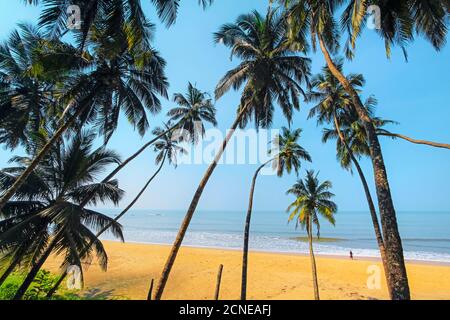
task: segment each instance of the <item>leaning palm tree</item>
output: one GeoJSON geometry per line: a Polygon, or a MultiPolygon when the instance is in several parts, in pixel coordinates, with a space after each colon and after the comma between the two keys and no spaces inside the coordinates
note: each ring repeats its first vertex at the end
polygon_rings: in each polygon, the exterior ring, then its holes
{"type": "MultiPolygon", "coordinates": [[[[184,95],[179,93],[174,94],[174,100],[179,106],[169,111],[170,120],[174,120],[175,124],[168,123],[164,130],[160,129],[153,130],[154,137],[146,143],[137,151],[121,163],[110,173],[101,182],[106,183],[114,178],[114,176],[124,168],[150,146],[153,145],[162,139],[170,139],[173,145],[173,149],[177,149],[178,153],[184,153],[183,149],[179,149],[182,147],[175,148],[175,142],[190,141],[194,143],[198,141],[198,136],[204,134],[204,122],[208,122],[215,126],[217,125],[216,116],[216,110],[211,100],[207,97],[207,93],[201,91],[189,83],[188,86],[188,93],[184,95]],[[179,129],[182,132],[175,132],[179,129]]],[[[134,204],[139,198],[162,167],[162,163],[160,167],[157,171],[149,180],[146,185],[128,207],[120,214],[115,218],[115,222],[122,217],[134,204]]],[[[64,271],[52,289],[48,292],[47,297],[51,297],[68,274],[64,271]]],[[[89,202],[95,193],[87,194],[79,206],[83,209],[89,202]]],[[[100,236],[108,228],[104,228],[96,235],[100,236]]],[[[177,152],[173,151],[171,157],[175,157],[177,152]]],[[[172,163],[177,159],[173,158],[172,163]]]]}
{"type": "MultiPolygon", "coordinates": [[[[180,140],[176,139],[173,135],[173,131],[167,131],[171,124],[167,124],[164,129],[162,128],[157,128],[152,131],[157,136],[164,135],[154,144],[154,151],[157,152],[155,162],[158,166],[157,170],[153,173],[132,201],[114,218],[113,222],[118,222],[136,203],[139,200],[155,177],[160,173],[166,161],[170,164],[177,165],[177,160],[178,154],[185,155],[187,151],[179,145],[180,140]]],[[[67,271],[65,269],[55,284],[47,294],[46,298],[51,298],[67,275],[67,271]]],[[[109,229],[109,225],[105,225],[95,236],[98,238],[109,229]]],[[[91,244],[85,249],[89,251],[91,244]]]]}
{"type": "MultiPolygon", "coordinates": [[[[369,207],[376,237],[386,276],[389,276],[386,258],[386,251],[374,203],[365,177],[358,160],[362,156],[370,156],[370,150],[364,125],[360,120],[356,112],[351,98],[343,87],[337,80],[330,71],[328,67],[324,67],[322,73],[316,76],[311,82],[312,90],[308,95],[308,99],[319,103],[310,110],[309,118],[316,116],[318,124],[331,123],[334,125],[334,129],[325,129],[323,137],[324,143],[330,138],[337,138],[337,155],[343,168],[350,170],[353,162],[362,182],[369,207]]],[[[373,111],[376,105],[376,98],[370,97],[363,103],[375,126],[377,134],[394,138],[400,135],[404,139],[411,142],[435,147],[446,148],[450,147],[449,145],[430,141],[418,140],[394,133],[383,128],[384,125],[394,123],[393,121],[385,120],[373,116],[373,111]]],[[[365,82],[364,77],[360,74],[351,74],[346,77],[350,83],[359,93],[365,82]]],[[[342,71],[343,62],[341,59],[337,64],[338,69],[342,71]]],[[[389,292],[392,298],[392,290],[390,281],[387,281],[389,292]]]]}
{"type": "Polygon", "coordinates": [[[380,9],[381,17],[378,33],[384,41],[386,48],[386,55],[390,56],[391,45],[401,45],[406,57],[406,45],[414,40],[415,34],[423,35],[439,51],[445,44],[449,20],[447,11],[449,6],[447,0],[424,1],[420,0],[390,1],[379,0],[363,1],[350,0],[346,1],[336,0],[279,0],[285,5],[291,28],[289,32],[295,42],[295,37],[301,38],[310,31],[313,46],[315,50],[317,40],[328,67],[350,96],[353,102],[356,112],[366,128],[373,167],[382,227],[387,249],[387,257],[391,283],[394,289],[393,299],[410,299],[410,294],[403,254],[403,250],[396,219],[396,215],[382,153],[375,126],[366,110],[357,92],[338,68],[332,57],[339,47],[339,33],[335,19],[335,14],[341,4],[347,4],[343,11],[341,19],[342,26],[348,30],[349,38],[346,48],[348,58],[352,57],[357,37],[361,34],[365,20],[365,15],[370,5],[374,5],[380,9]]]}
{"type": "Polygon", "coordinates": [[[317,236],[320,237],[320,226],[319,215],[324,218],[333,225],[335,225],[335,218],[334,216],[337,211],[337,205],[331,200],[335,195],[329,191],[332,187],[331,181],[325,181],[321,183],[313,170],[309,170],[304,180],[299,180],[292,188],[287,191],[288,194],[292,194],[297,198],[287,209],[288,214],[290,212],[289,221],[296,220],[296,225],[300,225],[307,230],[312,270],[313,279],[314,295],[316,300],[320,300],[315,258],[313,248],[313,224],[317,227],[317,236]]]}
{"type": "MultiPolygon", "coordinates": [[[[61,115],[61,125],[43,147],[37,151],[34,159],[29,166],[0,199],[0,211],[25,181],[27,177],[66,131],[73,127],[77,130],[85,124],[92,124],[98,127],[101,134],[108,140],[116,129],[120,113],[124,111],[130,123],[143,135],[147,130],[149,126],[147,111],[154,114],[160,112],[161,106],[158,94],[166,97],[168,84],[164,72],[165,62],[155,50],[143,47],[138,44],[131,49],[127,40],[130,30],[126,30],[112,38],[108,36],[107,31],[103,25],[98,25],[96,29],[89,34],[88,42],[91,53],[84,53],[80,56],[69,44],[41,48],[37,54],[37,62],[42,74],[46,76],[56,74],[62,65],[71,71],[69,75],[63,82],[64,86],[60,91],[58,101],[61,110],[62,104],[67,105],[61,115]]],[[[6,82],[9,92],[17,92],[17,83],[13,78],[6,82]]],[[[16,101],[13,96],[7,94],[6,99],[12,102],[16,101]]],[[[15,48],[7,47],[13,53],[15,48]]],[[[4,65],[0,59],[0,67],[4,65]]]]}
{"type": "Polygon", "coordinates": [[[274,108],[274,101],[278,102],[286,118],[290,121],[293,110],[299,108],[299,97],[303,94],[303,90],[299,85],[306,82],[310,73],[310,60],[306,58],[295,55],[287,43],[285,35],[286,27],[285,20],[276,12],[269,10],[264,17],[257,12],[240,16],[234,24],[225,24],[215,35],[215,41],[224,44],[232,49],[232,55],[243,60],[236,68],[229,71],[219,82],[215,91],[217,100],[232,88],[237,89],[244,87],[236,118],[216,155],[199,184],[188,209],[161,275],[155,293],[155,299],[161,299],[166,284],[171,270],[184,237],[205,187],[235,130],[239,126],[244,127],[249,120],[253,119],[257,127],[267,127],[271,125],[274,108]]]}
{"type": "MultiPolygon", "coordinates": [[[[121,161],[117,154],[102,147],[92,152],[95,134],[83,131],[71,139],[68,143],[55,145],[28,177],[26,182],[19,190],[13,202],[6,205],[7,215],[0,223],[0,252],[9,254],[9,261],[16,264],[12,269],[19,265],[27,270],[27,276],[15,295],[15,299],[21,299],[38,272],[52,253],[63,256],[62,268],[75,264],[82,269],[82,262],[91,260],[94,253],[97,257],[100,265],[105,270],[107,265],[107,256],[102,244],[92,231],[106,228],[123,241],[121,226],[111,218],[93,210],[80,208],[79,203],[88,193],[96,192],[89,205],[110,202],[117,204],[123,195],[123,191],[119,189],[117,181],[102,183],[95,182],[95,177],[103,171],[107,166],[121,161]],[[92,246],[89,250],[85,249],[90,242],[92,246]],[[36,206],[28,212],[30,205],[36,206]],[[29,247],[24,248],[23,242],[29,247]]],[[[16,157],[12,159],[19,165],[1,171],[1,190],[7,189],[22,173],[32,159],[27,157],[16,157]]],[[[46,137],[42,136],[36,143],[45,144],[46,137]]],[[[7,270],[11,270],[10,265],[7,270]]]]}
{"type": "Polygon", "coordinates": [[[282,177],[285,171],[289,175],[293,169],[297,175],[301,165],[301,160],[303,160],[311,162],[311,158],[308,152],[302,147],[298,143],[302,130],[298,129],[292,131],[284,126],[280,135],[274,137],[273,146],[270,152],[271,158],[258,167],[253,177],[250,191],[248,208],[245,223],[244,235],[243,256],[242,269],[241,300],[246,300],[247,286],[248,253],[249,243],[250,226],[252,213],[254,192],[257,177],[261,170],[272,161],[277,172],[278,177],[282,177]]]}
{"type": "MultiPolygon", "coordinates": [[[[188,86],[188,93],[184,95],[180,93],[174,93],[174,102],[180,106],[175,107],[168,112],[170,126],[166,126],[165,130],[152,131],[155,135],[151,140],[147,142],[133,154],[122,162],[104,178],[102,182],[110,181],[115,175],[127,166],[130,162],[136,158],[149,147],[153,145],[160,139],[167,135],[171,137],[175,140],[180,139],[189,140],[193,143],[197,143],[199,135],[203,135],[205,131],[205,122],[217,126],[216,115],[216,110],[211,100],[206,92],[203,92],[189,83],[188,86]]],[[[90,199],[88,196],[81,204],[83,208],[90,199]]]]}
{"type": "Polygon", "coordinates": [[[394,289],[394,299],[410,299],[410,294],[403,253],[403,248],[397,224],[395,210],[390,190],[385,166],[378,137],[370,117],[366,111],[356,89],[350,84],[348,80],[338,69],[331,55],[337,53],[339,46],[339,32],[337,28],[338,24],[335,18],[336,10],[343,1],[335,0],[310,0],[306,1],[294,0],[281,0],[286,6],[286,12],[290,25],[290,38],[295,43],[297,38],[304,39],[309,31],[313,48],[315,51],[318,43],[329,69],[347,91],[360,118],[367,127],[368,138],[374,172],[375,184],[377,192],[380,215],[387,248],[387,255],[391,284],[394,289]]]}
{"type": "MultiPolygon", "coordinates": [[[[310,100],[319,102],[310,111],[308,118],[317,117],[317,124],[332,123],[335,129],[325,129],[323,137],[324,142],[333,137],[337,138],[337,150],[338,158],[343,168],[351,170],[352,163],[356,168],[362,183],[367,201],[375,233],[376,238],[385,272],[387,278],[389,275],[386,258],[386,250],[377,214],[367,181],[357,158],[363,156],[369,156],[370,154],[365,132],[354,133],[354,124],[359,122],[359,118],[354,110],[353,103],[351,98],[342,86],[331,73],[328,67],[324,67],[322,73],[313,78],[311,82],[312,92],[308,95],[310,100]],[[340,128],[345,126],[346,132],[340,128]]],[[[364,77],[360,74],[352,74],[346,77],[353,87],[359,91],[364,84],[364,77]]],[[[368,112],[371,112],[373,99],[369,99],[367,106],[368,112]]],[[[392,290],[390,281],[387,279],[388,290],[392,298],[392,290]]],[[[343,62],[339,61],[338,67],[341,71],[343,62]]]]}

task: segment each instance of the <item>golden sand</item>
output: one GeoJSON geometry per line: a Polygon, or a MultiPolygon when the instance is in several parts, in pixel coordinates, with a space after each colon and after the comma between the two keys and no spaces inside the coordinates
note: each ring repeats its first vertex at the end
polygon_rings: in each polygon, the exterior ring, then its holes
{"type": "MultiPolygon", "coordinates": [[[[85,285],[84,294],[92,297],[142,299],[146,298],[151,279],[159,276],[169,252],[170,246],[112,242],[104,242],[109,258],[108,272],[101,271],[97,265],[93,264],[85,272],[85,285]]],[[[220,299],[240,299],[241,262],[242,256],[241,251],[182,247],[179,253],[164,293],[163,299],[213,299],[218,268],[220,264],[224,264],[220,299]]],[[[310,262],[309,256],[285,254],[249,252],[248,299],[313,299],[313,292],[310,262]]],[[[317,261],[320,294],[322,299],[387,299],[388,297],[381,264],[376,261],[318,256],[317,261]],[[377,269],[381,274],[381,287],[377,289],[377,269]]],[[[413,263],[407,263],[407,270],[413,299],[450,299],[450,266],[413,263]]],[[[51,258],[45,267],[53,271],[58,271],[58,258],[51,258]]]]}

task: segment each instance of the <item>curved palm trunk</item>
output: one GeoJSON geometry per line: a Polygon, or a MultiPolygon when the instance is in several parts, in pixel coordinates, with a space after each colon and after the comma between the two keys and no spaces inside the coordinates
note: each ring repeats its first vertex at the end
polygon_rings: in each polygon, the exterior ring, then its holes
{"type": "Polygon", "coordinates": [[[315,300],[320,300],[318,282],[317,271],[315,258],[313,249],[312,228],[312,220],[310,217],[308,220],[308,235],[309,249],[311,264],[312,269],[313,283],[315,300]]]}
{"type": "Polygon", "coordinates": [[[340,127],[335,110],[334,115],[334,123],[340,139],[349,154],[351,159],[355,166],[362,182],[366,197],[369,208],[372,221],[375,233],[377,242],[380,252],[381,259],[387,280],[388,291],[391,299],[392,299],[392,289],[390,286],[391,284],[388,278],[389,277],[388,266],[386,258],[386,252],[384,243],[378,219],[375,207],[366,178],[357,160],[347,142],[340,129],[340,127]]]}
{"type": "Polygon", "coordinates": [[[76,120],[87,107],[87,105],[78,110],[68,121],[57,130],[53,136],[38,153],[29,165],[16,180],[10,188],[5,193],[0,200],[0,213],[8,201],[12,198],[19,188],[24,184],[26,180],[29,176],[34,170],[44,157],[50,150],[50,149],[62,136],[66,132],[69,127],[73,125],[76,120]]]}
{"type": "Polygon", "coordinates": [[[409,142],[416,144],[426,145],[438,148],[441,148],[450,149],[450,144],[441,143],[424,140],[420,140],[411,138],[407,136],[400,134],[388,132],[382,131],[384,132],[377,132],[378,135],[391,137],[396,138],[400,138],[409,142]]]}
{"type": "Polygon", "coordinates": [[[59,235],[55,235],[46,249],[39,259],[36,264],[34,264],[32,268],[28,274],[27,275],[24,281],[17,291],[14,297],[13,296],[13,300],[21,300],[34,279],[41,268],[50,255],[57,243],[59,238],[59,235]]]}
{"type": "MultiPolygon", "coordinates": [[[[134,199],[130,203],[121,213],[114,218],[114,222],[117,222],[121,218],[132,208],[142,195],[145,191],[154,178],[158,175],[162,168],[166,160],[167,152],[166,152],[157,170],[150,178],[134,199]]],[[[47,294],[46,297],[47,299],[52,297],[66,277],[68,272],[64,271],[58,280],[55,284],[47,294]]],[[[96,235],[96,239],[99,237],[111,227],[111,223],[102,228],[96,235]]],[[[81,255],[82,255],[92,246],[91,242],[81,255]]]]}
{"type": "Polygon", "coordinates": [[[244,233],[243,259],[242,264],[242,268],[241,291],[241,300],[246,300],[247,282],[248,257],[249,240],[250,226],[252,210],[253,202],[254,191],[257,177],[262,168],[274,159],[270,159],[270,160],[262,164],[255,172],[253,177],[250,191],[248,208],[246,218],[244,233]]]}
{"type": "Polygon", "coordinates": [[[223,154],[226,147],[234,132],[238,126],[248,106],[246,106],[242,108],[224,140],[213,161],[209,166],[198,186],[184,219],[181,225],[175,241],[173,245],[168,258],[164,267],[155,292],[155,300],[160,300],[164,291],[165,286],[169,277],[172,268],[185,235],[195,211],[204,189],[208,181],[215,169],[219,160],[223,154]]]}
{"type": "Polygon", "coordinates": [[[320,34],[319,35],[319,43],[328,67],[332,73],[350,95],[355,106],[355,108],[366,129],[374,172],[375,183],[381,220],[381,224],[383,228],[383,237],[386,249],[386,256],[388,264],[389,280],[393,290],[392,295],[392,299],[397,300],[410,300],[410,293],[407,274],[404,260],[402,243],[398,228],[395,210],[390,189],[386,170],[380,144],[378,138],[374,125],[355,90],[343,74],[338,70],[327,49],[320,34]]]}

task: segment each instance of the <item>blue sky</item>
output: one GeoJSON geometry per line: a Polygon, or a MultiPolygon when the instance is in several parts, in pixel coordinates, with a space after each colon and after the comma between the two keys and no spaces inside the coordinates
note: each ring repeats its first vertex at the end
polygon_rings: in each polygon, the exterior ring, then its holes
{"type": "MultiPolygon", "coordinates": [[[[450,107],[450,52],[448,46],[438,53],[427,43],[420,39],[409,47],[409,63],[405,62],[400,50],[394,50],[391,60],[386,59],[382,42],[373,31],[367,30],[359,43],[356,59],[345,64],[346,73],[354,72],[363,73],[367,82],[363,95],[375,95],[380,103],[376,115],[398,121],[400,125],[391,127],[392,131],[402,133],[412,137],[450,143],[450,107]]],[[[194,83],[201,89],[212,93],[219,79],[239,61],[230,61],[229,49],[213,43],[212,34],[224,23],[234,21],[238,15],[256,9],[264,13],[267,2],[260,0],[217,0],[211,8],[203,11],[192,1],[183,1],[176,25],[167,29],[159,23],[149,2],[143,0],[145,11],[157,27],[154,45],[168,62],[167,73],[170,83],[170,96],[175,92],[184,92],[188,81],[194,83]]],[[[396,207],[400,211],[413,210],[450,211],[449,180],[450,176],[449,151],[411,144],[403,141],[380,138],[396,207]]],[[[367,206],[359,178],[341,169],[335,158],[335,144],[322,145],[321,140],[321,128],[317,128],[314,120],[305,120],[311,106],[303,103],[300,111],[294,118],[293,126],[304,129],[300,143],[312,154],[313,164],[304,164],[301,173],[310,168],[320,171],[320,179],[332,180],[339,210],[366,210],[367,206]]],[[[177,169],[167,166],[138,203],[135,208],[170,209],[186,209],[207,165],[181,165],[177,169]]],[[[249,187],[256,165],[218,166],[207,187],[199,204],[199,209],[244,210],[247,206],[249,187]]],[[[292,199],[286,196],[285,192],[295,181],[295,175],[279,178],[272,176],[260,176],[256,190],[254,206],[258,210],[284,210],[292,199]]],[[[121,208],[135,195],[155,169],[153,151],[148,150],[130,165],[118,178],[121,186],[127,193],[122,203],[121,208]]],[[[17,22],[25,21],[35,23],[40,9],[23,5],[18,1],[2,1],[0,16],[0,40],[4,41],[17,22]]],[[[125,158],[141,146],[151,135],[141,138],[125,121],[121,121],[119,128],[110,142],[110,148],[117,150],[125,158]]],[[[231,125],[239,99],[239,92],[230,92],[217,102],[219,129],[224,130],[231,125]]],[[[170,101],[163,101],[164,112],[150,121],[153,127],[162,123],[164,113],[175,105],[170,101]]],[[[325,62],[320,54],[311,54],[314,73],[318,73],[325,62]]],[[[4,167],[13,153],[0,148],[0,166],[4,167]]],[[[363,159],[362,164],[369,181],[373,184],[372,169],[369,161],[363,159]]],[[[278,111],[273,126],[278,128],[287,124],[278,111]]]]}

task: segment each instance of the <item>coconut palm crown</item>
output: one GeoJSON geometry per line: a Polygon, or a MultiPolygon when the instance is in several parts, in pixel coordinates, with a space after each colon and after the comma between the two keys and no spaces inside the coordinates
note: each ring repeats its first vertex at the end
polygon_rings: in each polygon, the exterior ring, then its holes
{"type": "Polygon", "coordinates": [[[243,128],[252,118],[256,127],[266,128],[272,124],[274,109],[274,103],[278,104],[287,120],[291,122],[294,109],[298,110],[300,106],[300,97],[306,95],[300,84],[307,84],[310,74],[310,59],[298,55],[288,42],[286,37],[287,27],[285,17],[277,11],[269,9],[264,17],[257,11],[239,16],[235,23],[225,24],[214,35],[215,42],[222,43],[231,49],[231,56],[239,58],[243,61],[235,68],[227,72],[225,76],[219,81],[215,91],[216,99],[221,97],[232,88],[236,90],[244,85],[239,111],[245,107],[246,111],[240,124],[243,128]]]}

